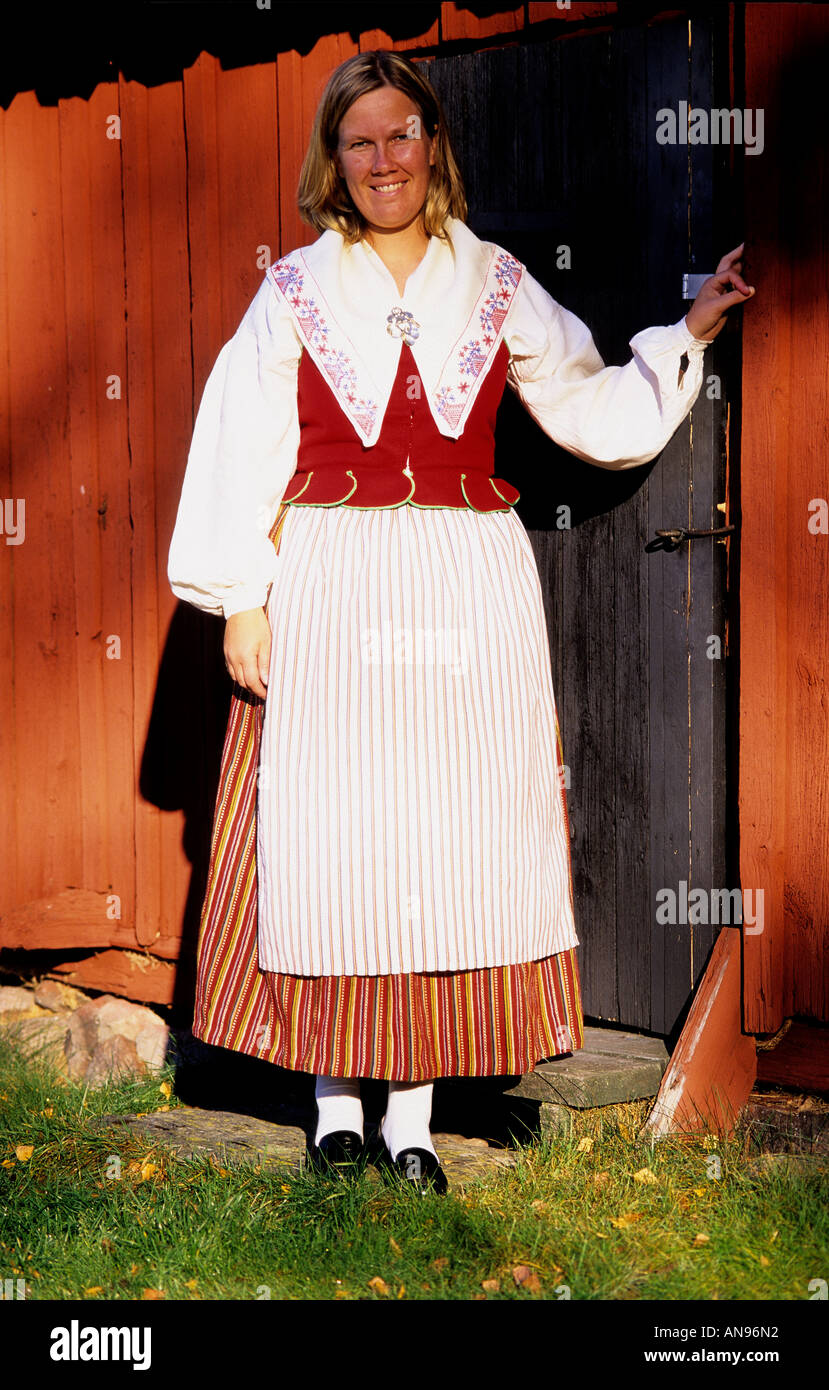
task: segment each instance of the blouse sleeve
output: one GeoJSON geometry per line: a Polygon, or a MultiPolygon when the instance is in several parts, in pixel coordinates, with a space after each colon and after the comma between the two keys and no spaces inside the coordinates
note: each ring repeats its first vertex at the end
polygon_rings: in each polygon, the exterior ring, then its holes
{"type": "Polygon", "coordinates": [[[645,328],[629,341],[634,358],[624,366],[605,366],[586,324],[560,305],[525,270],[518,288],[510,328],[504,332],[511,355],[507,381],[544,432],[566,450],[587,461],[616,470],[638,466],[653,459],[663,449],[697,399],[703,380],[703,355],[708,343],[694,338],[683,319],[674,325],[645,328]],[[687,353],[687,369],[683,371],[679,360],[687,353]]]}
{"type": "Polygon", "coordinates": [[[207,381],[197,415],[168,557],[168,579],[174,595],[202,610],[226,616],[265,605],[279,559],[269,533],[288,482],[295,471],[299,440],[297,377],[301,346],[290,314],[266,278],[232,339],[223,346],[207,381]]]}

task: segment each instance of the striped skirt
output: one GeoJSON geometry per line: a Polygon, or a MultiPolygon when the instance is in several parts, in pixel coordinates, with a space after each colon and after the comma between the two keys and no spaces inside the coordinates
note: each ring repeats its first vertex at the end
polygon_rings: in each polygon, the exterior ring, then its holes
{"type": "MultiPolygon", "coordinates": [[[[233,695],[222,759],[207,886],[199,936],[193,1035],[209,1043],[248,1053],[286,1068],[320,1074],[420,1081],[442,1076],[512,1075],[531,1071],[538,1062],[584,1046],[579,974],[573,945],[533,959],[462,969],[377,973],[296,973],[263,968],[260,962],[261,926],[258,909],[263,879],[257,868],[257,800],[265,705],[236,686],[233,695]]],[[[288,506],[282,505],[272,535],[277,548],[288,506]]],[[[560,792],[562,825],[568,827],[564,790],[560,792]]],[[[568,892],[572,908],[568,834],[568,892]]],[[[556,719],[557,757],[562,756],[556,719]]],[[[279,781],[280,765],[271,771],[279,781]]]]}

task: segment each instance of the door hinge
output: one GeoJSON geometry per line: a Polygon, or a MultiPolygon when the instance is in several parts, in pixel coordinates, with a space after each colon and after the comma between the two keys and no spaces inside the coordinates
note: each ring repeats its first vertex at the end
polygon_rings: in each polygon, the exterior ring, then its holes
{"type": "Polygon", "coordinates": [[[682,298],[686,301],[693,301],[696,297],[702,285],[711,276],[708,274],[684,273],[682,277],[682,298]]]}

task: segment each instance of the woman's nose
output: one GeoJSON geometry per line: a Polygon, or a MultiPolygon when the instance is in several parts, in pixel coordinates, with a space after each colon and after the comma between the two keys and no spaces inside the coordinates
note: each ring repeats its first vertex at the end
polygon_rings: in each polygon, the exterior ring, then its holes
{"type": "Polygon", "coordinates": [[[375,159],[372,167],[372,171],[377,173],[382,172],[392,166],[394,162],[390,147],[383,142],[378,142],[375,148],[375,159]]]}

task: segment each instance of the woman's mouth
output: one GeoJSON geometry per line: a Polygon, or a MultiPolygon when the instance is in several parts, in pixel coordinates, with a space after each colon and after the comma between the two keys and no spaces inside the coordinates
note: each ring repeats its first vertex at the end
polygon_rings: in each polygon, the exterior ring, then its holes
{"type": "Polygon", "coordinates": [[[373,187],[371,191],[384,197],[390,197],[405,186],[406,180],[392,182],[384,185],[373,187]]]}

